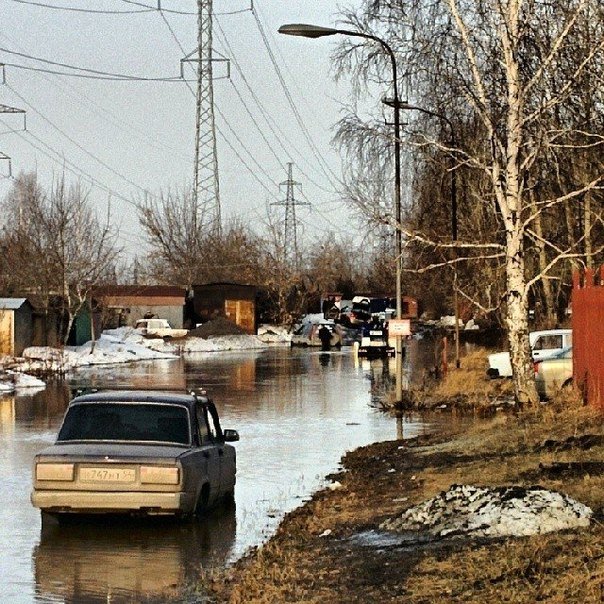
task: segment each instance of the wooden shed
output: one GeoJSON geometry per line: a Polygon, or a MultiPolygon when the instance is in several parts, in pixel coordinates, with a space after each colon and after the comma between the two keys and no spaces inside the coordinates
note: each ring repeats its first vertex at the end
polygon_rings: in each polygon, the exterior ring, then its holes
{"type": "Polygon", "coordinates": [[[193,302],[195,314],[201,323],[216,317],[223,317],[231,321],[250,334],[256,334],[256,301],[257,287],[250,285],[231,283],[211,283],[193,286],[193,302]]]}
{"type": "Polygon", "coordinates": [[[102,313],[102,327],[134,326],[137,320],[147,317],[155,317],[168,320],[173,328],[183,328],[186,289],[176,286],[154,285],[108,285],[95,288],[92,293],[96,308],[102,313]]]}
{"type": "Polygon", "coordinates": [[[0,354],[4,355],[15,356],[21,355],[24,349],[32,345],[33,341],[33,308],[30,302],[25,298],[0,298],[0,354]]]}

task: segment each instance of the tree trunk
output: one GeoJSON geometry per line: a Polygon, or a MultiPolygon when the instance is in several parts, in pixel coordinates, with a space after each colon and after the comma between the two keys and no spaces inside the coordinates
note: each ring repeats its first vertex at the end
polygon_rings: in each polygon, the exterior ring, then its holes
{"type": "Polygon", "coordinates": [[[507,238],[508,258],[506,269],[507,291],[507,306],[506,321],[511,363],[513,370],[514,391],[516,400],[520,406],[536,404],[539,400],[535,385],[528,335],[528,300],[524,274],[524,263],[521,237],[516,233],[507,238]]]}

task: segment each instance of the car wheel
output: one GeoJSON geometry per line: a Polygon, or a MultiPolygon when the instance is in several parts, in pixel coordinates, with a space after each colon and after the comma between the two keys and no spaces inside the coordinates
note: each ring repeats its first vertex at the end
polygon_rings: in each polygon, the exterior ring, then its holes
{"type": "Polygon", "coordinates": [[[563,384],[562,383],[561,390],[566,391],[570,390],[573,386],[573,380],[572,378],[568,378],[563,384]]]}

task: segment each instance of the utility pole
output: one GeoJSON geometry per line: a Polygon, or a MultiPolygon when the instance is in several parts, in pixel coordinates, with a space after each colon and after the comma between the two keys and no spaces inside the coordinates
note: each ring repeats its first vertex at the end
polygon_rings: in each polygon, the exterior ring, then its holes
{"type": "Polygon", "coordinates": [[[310,206],[310,202],[302,202],[295,199],[295,188],[301,189],[301,183],[297,182],[293,180],[293,163],[288,161],[288,177],[286,181],[280,183],[280,187],[286,186],[286,196],[285,200],[277,202],[273,202],[272,205],[285,206],[284,235],[284,260],[286,264],[297,270],[299,267],[299,262],[297,236],[297,230],[296,207],[303,206],[310,206]]]}
{"type": "Polygon", "coordinates": [[[203,227],[214,233],[220,234],[221,228],[221,215],[214,107],[212,57],[212,0],[198,0],[198,59],[196,105],[196,131],[194,177],[194,210],[193,223],[195,228],[203,227]],[[204,221],[200,225],[199,220],[204,221]]]}

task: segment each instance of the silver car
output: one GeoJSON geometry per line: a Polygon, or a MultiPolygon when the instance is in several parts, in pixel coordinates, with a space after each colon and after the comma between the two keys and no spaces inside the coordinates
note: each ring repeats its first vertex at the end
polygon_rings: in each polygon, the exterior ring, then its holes
{"type": "Polygon", "coordinates": [[[44,513],[58,517],[68,514],[116,513],[120,514],[189,516],[202,513],[222,499],[232,497],[234,493],[236,470],[236,455],[234,447],[225,443],[240,439],[236,430],[222,430],[215,405],[207,396],[145,391],[112,391],[88,394],[74,398],[69,405],[55,444],[36,454],[34,463],[32,503],[44,513]]]}

